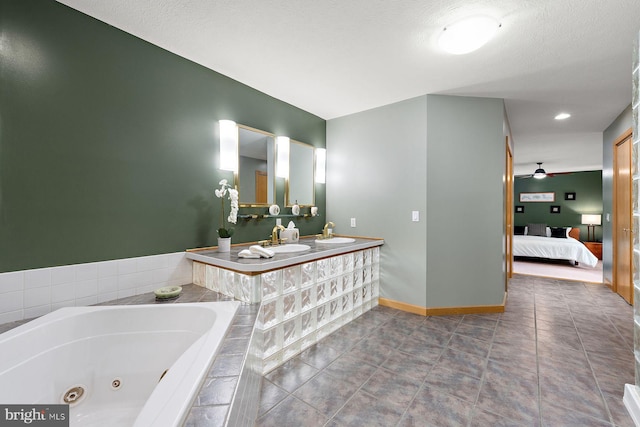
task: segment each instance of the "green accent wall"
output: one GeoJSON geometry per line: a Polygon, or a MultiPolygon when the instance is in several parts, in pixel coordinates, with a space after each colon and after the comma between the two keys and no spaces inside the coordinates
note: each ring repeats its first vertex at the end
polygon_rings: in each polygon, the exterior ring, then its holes
{"type": "MultiPolygon", "coordinates": [[[[589,171],[557,175],[539,180],[531,178],[516,178],[514,182],[514,206],[524,206],[524,213],[514,213],[514,225],[526,225],[530,223],[545,223],[551,227],[580,227],[580,240],[587,241],[587,226],[581,225],[581,214],[603,214],[602,181],[602,171],[589,171]],[[555,192],[555,202],[520,202],[520,193],[527,192],[555,192]],[[565,193],[576,193],[576,200],[565,200],[565,193]],[[560,213],[550,214],[550,206],[560,206],[560,213]]],[[[602,226],[595,226],[596,241],[602,241],[602,226]]],[[[604,216],[601,222],[605,222],[604,216]]]]}
{"type": "MultiPolygon", "coordinates": [[[[233,175],[218,170],[218,120],[225,119],[325,148],[326,121],[51,0],[0,0],[0,272],[173,252],[216,244],[216,230],[220,225],[220,201],[212,194],[219,180],[233,175]]],[[[253,241],[268,236],[273,226],[273,220],[239,222],[233,242],[253,241]]],[[[300,222],[301,234],[318,233],[325,223],[325,185],[317,185],[316,203],[322,216],[300,222]]]]}

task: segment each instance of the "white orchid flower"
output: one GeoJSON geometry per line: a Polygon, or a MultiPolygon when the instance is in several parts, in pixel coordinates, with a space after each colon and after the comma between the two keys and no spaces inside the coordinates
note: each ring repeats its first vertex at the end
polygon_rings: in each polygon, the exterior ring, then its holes
{"type": "MultiPolygon", "coordinates": [[[[233,224],[237,224],[237,217],[239,206],[239,195],[238,190],[229,185],[227,179],[223,179],[218,183],[222,188],[214,190],[216,197],[221,198],[222,208],[222,216],[224,219],[224,199],[227,194],[230,201],[230,212],[227,221],[233,224]]],[[[233,232],[233,228],[227,230],[224,226],[224,221],[221,217],[221,226],[218,231],[222,237],[224,231],[228,238],[233,232]]]]}

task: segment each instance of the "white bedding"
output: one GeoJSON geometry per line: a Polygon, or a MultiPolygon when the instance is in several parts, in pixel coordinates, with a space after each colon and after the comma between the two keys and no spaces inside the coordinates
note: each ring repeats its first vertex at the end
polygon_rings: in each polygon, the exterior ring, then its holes
{"type": "Polygon", "coordinates": [[[591,267],[596,267],[598,259],[581,242],[571,237],[565,238],[558,238],[524,235],[513,235],[513,256],[533,257],[576,261],[581,264],[587,265],[591,267]]]}

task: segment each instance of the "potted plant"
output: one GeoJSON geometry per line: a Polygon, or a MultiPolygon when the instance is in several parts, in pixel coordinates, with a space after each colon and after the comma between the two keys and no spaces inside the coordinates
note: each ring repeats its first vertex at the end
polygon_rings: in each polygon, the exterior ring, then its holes
{"type": "Polygon", "coordinates": [[[230,199],[230,212],[228,217],[226,218],[229,223],[236,224],[237,222],[238,204],[238,191],[230,185],[228,183],[226,179],[222,179],[219,183],[221,189],[215,189],[215,196],[221,199],[221,225],[218,229],[218,252],[230,252],[231,237],[235,231],[233,227],[225,228],[225,198],[230,199]]]}

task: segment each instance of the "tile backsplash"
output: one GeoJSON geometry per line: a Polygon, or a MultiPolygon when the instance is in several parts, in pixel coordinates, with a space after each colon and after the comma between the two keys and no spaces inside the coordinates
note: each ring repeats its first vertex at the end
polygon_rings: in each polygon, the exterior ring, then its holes
{"type": "Polygon", "coordinates": [[[46,268],[0,273],[0,324],[40,316],[65,306],[84,306],[149,292],[164,286],[189,284],[192,280],[192,261],[186,258],[183,252],[165,254],[46,268]]]}

